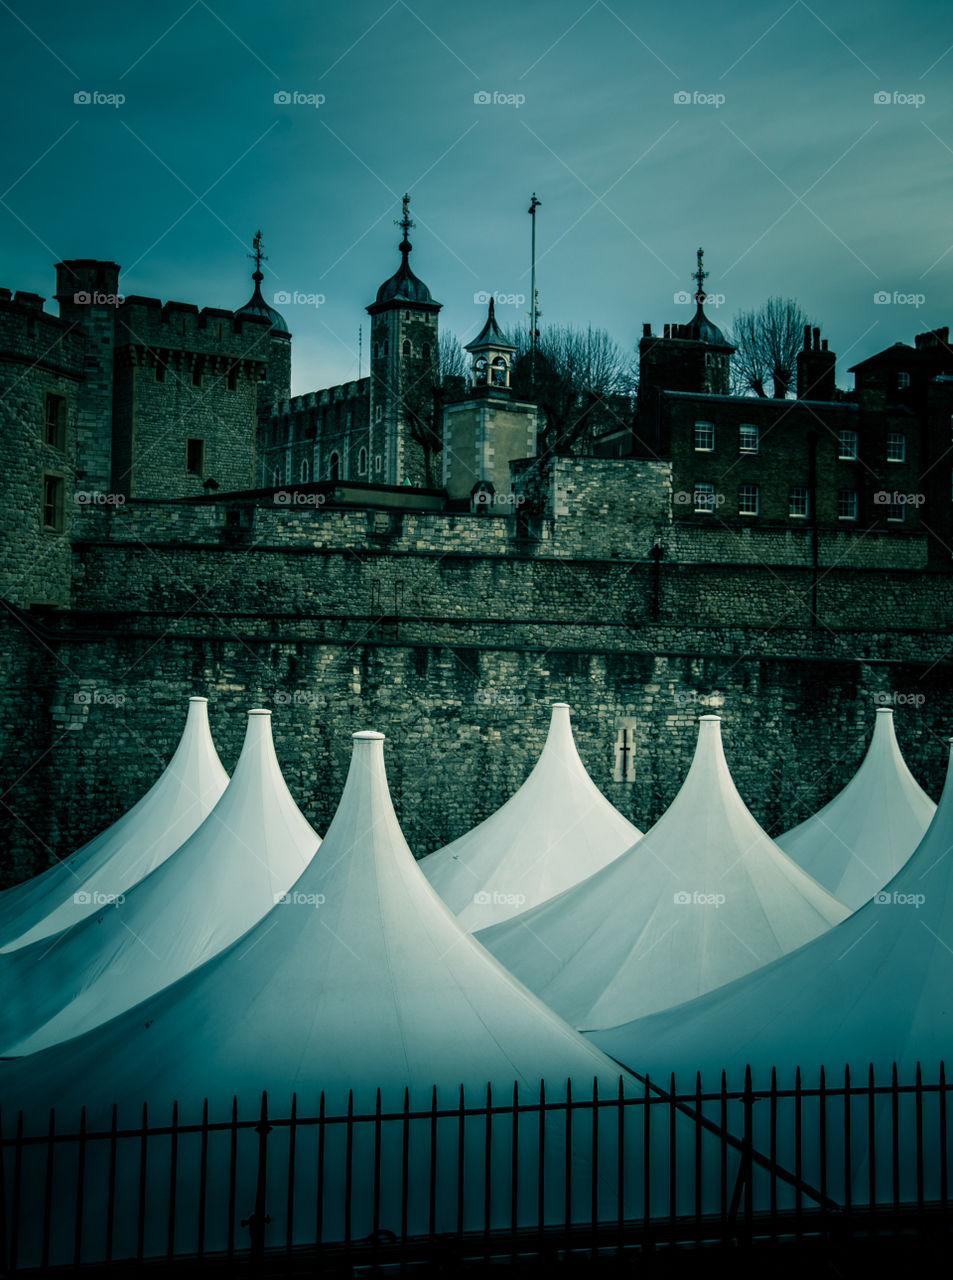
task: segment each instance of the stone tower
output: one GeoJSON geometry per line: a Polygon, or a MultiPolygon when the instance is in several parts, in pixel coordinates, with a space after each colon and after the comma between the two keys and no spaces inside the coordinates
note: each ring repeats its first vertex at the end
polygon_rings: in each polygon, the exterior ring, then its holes
{"type": "Polygon", "coordinates": [[[438,347],[438,314],[442,304],[434,301],[427,286],[412,272],[408,260],[412,247],[407,234],[414,225],[409,216],[409,197],[405,195],[400,223],[403,237],[400,243],[401,263],[396,273],[379,288],[375,302],[366,308],[371,318],[370,401],[370,455],[368,480],[374,483],[396,485],[408,480],[415,485],[428,485],[425,451],[416,437],[421,432],[414,419],[431,421],[434,410],[433,395],[438,347]]]}

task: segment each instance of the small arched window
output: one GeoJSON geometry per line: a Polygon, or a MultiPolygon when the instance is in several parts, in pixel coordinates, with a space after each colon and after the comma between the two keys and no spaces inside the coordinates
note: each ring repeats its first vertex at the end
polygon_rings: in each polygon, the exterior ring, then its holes
{"type": "Polygon", "coordinates": [[[411,343],[409,340],[405,339],[402,344],[402,355],[407,356],[411,355],[411,343]]]}
{"type": "Polygon", "coordinates": [[[475,385],[486,385],[488,376],[488,364],[486,358],[481,356],[474,363],[473,371],[474,381],[475,385]]]}
{"type": "Polygon", "coordinates": [[[329,458],[328,471],[328,476],[331,481],[336,481],[339,479],[340,465],[340,459],[337,452],[333,452],[329,458]]]}
{"type": "Polygon", "coordinates": [[[300,463],[300,481],[303,483],[307,483],[310,477],[309,464],[308,460],[306,459],[300,463]]]}
{"type": "Polygon", "coordinates": [[[365,448],[361,448],[359,453],[358,468],[359,474],[364,475],[367,473],[367,451],[365,448]]]}
{"type": "Polygon", "coordinates": [[[376,360],[379,356],[380,352],[380,344],[377,342],[373,342],[373,356],[376,360]]]}
{"type": "Polygon", "coordinates": [[[492,383],[494,386],[503,387],[507,386],[507,363],[505,357],[498,356],[493,359],[492,366],[492,383]]]}
{"type": "Polygon", "coordinates": [[[422,346],[422,357],[425,361],[429,361],[431,354],[431,348],[429,343],[424,343],[422,346]]]}

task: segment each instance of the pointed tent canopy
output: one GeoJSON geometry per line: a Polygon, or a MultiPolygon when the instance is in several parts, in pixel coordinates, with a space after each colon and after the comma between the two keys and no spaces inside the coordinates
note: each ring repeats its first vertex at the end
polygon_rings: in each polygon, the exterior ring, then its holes
{"type": "Polygon", "coordinates": [[[76,852],[39,875],[0,894],[0,952],[6,952],[49,937],[93,914],[146,876],[186,841],[212,811],[228,784],[228,776],[218,758],[209,730],[206,697],[191,697],[184,731],[174,756],[156,783],[127,813],[76,852]]]}
{"type": "Polygon", "coordinates": [[[421,860],[421,869],[464,927],[470,931],[487,927],[543,902],[604,867],[641,837],[641,833],[608,802],[590,778],[575,748],[567,703],[554,703],[547,742],[531,774],[516,793],[497,812],[462,837],[421,860]]]}
{"type": "Polygon", "coordinates": [[[800,866],[853,911],[865,903],[899,871],[920,842],[936,811],[936,805],[918,784],[903,760],[895,735],[892,709],[878,708],[872,740],[862,764],[847,786],[815,815],[775,839],[777,844],[800,866]]]}
{"type": "Polygon", "coordinates": [[[541,906],[477,935],[478,940],[523,982],[576,1028],[610,1027],[637,1016],[676,1005],[765,964],[827,931],[846,916],[846,909],[778,850],[745,806],[732,781],[722,747],[720,718],[700,716],[697,749],[686,780],[667,812],[635,846],[595,875],[541,906]]]}
{"type": "Polygon", "coordinates": [[[207,1094],[225,1107],[234,1093],[245,1106],[255,1106],[263,1088],[286,1100],[294,1089],[313,1099],[324,1089],[330,1112],[344,1107],[352,1089],[356,1107],[373,1108],[377,1086],[385,1088],[384,1108],[399,1106],[407,1086],[413,1106],[429,1105],[433,1082],[485,1092],[487,1081],[534,1086],[539,1079],[618,1082],[618,1070],[520,985],[464,933],[422,875],[399,829],[387,786],[381,733],[354,734],[354,753],[342,800],[319,852],[287,896],[254,929],[213,960],[133,1010],[78,1039],[3,1067],[0,1076],[5,1106],[56,1105],[66,1114],[90,1103],[90,1123],[110,1101],[169,1105],[174,1098],[194,1112],[207,1094]]]}
{"type": "MultiPolygon", "coordinates": [[[[444,1172],[453,1179],[466,1146],[468,1196],[462,1207],[467,1228],[513,1224],[509,1185],[516,1124],[494,1124],[492,1158],[483,1117],[432,1126],[429,1108],[463,1099],[471,1106],[498,1099],[532,1103],[546,1081],[548,1098],[590,1097],[596,1079],[601,1098],[640,1095],[640,1085],[507,974],[461,927],[424,878],[400,832],[387,787],[381,733],[354,734],[354,754],[341,802],[320,850],[285,900],[225,952],[134,1009],[77,1039],[22,1059],[0,1063],[0,1094],[11,1114],[23,1109],[25,1132],[46,1131],[52,1104],[59,1127],[75,1125],[83,1104],[87,1130],[108,1129],[115,1100],[119,1127],[141,1123],[145,1098],[152,1124],[169,1115],[175,1098],[181,1125],[195,1120],[207,1096],[210,1124],[230,1118],[233,1094],[239,1116],[256,1115],[266,1089],[270,1115],[287,1114],[294,1090],[300,1116],[328,1115],[416,1112],[405,1139],[403,1123],[384,1123],[381,1226],[401,1224],[400,1160],[410,1160],[410,1233],[431,1230],[427,1181],[433,1141],[438,1192],[444,1172]],[[490,1160],[505,1193],[484,1206],[482,1161],[490,1160]]],[[[358,1132],[337,1123],[321,1133],[325,1159],[317,1175],[313,1129],[299,1128],[294,1226],[296,1239],[315,1239],[316,1175],[322,1178],[324,1238],[340,1239],[345,1151],[355,1190],[373,1185],[374,1141],[366,1125],[358,1132]]],[[[565,1114],[528,1115],[519,1131],[521,1223],[536,1224],[541,1120],[545,1116],[547,1214],[565,1210],[560,1180],[569,1172],[580,1202],[593,1193],[591,1117],[583,1109],[573,1120],[570,1153],[565,1114]]],[[[228,1125],[220,1125],[209,1137],[205,1248],[225,1248],[229,1206],[254,1204],[260,1140],[253,1129],[241,1129],[231,1156],[228,1125]],[[237,1196],[228,1193],[230,1159],[235,1161],[237,1196]]],[[[104,1143],[87,1151],[85,1257],[102,1250],[105,1197],[106,1180],[133,1201],[146,1146],[133,1142],[120,1147],[118,1169],[109,1168],[104,1143]]],[[[200,1154],[197,1130],[179,1142],[176,1248],[194,1252],[200,1154]]],[[[160,1188],[170,1186],[167,1147],[160,1141],[149,1146],[149,1187],[145,1232],[147,1253],[167,1248],[170,1207],[160,1188]]],[[[52,1203],[68,1206],[50,1229],[53,1259],[73,1257],[76,1168],[71,1148],[58,1150],[52,1203]]],[[[20,1264],[39,1248],[47,1164],[26,1150],[20,1264]]],[[[266,1207],[281,1232],[288,1209],[289,1128],[277,1126],[269,1139],[266,1207]]],[[[600,1112],[598,1158],[603,1211],[615,1219],[619,1210],[614,1114],[604,1124],[600,1112]]],[[[643,1204],[641,1110],[633,1106],[627,1117],[627,1149],[634,1153],[625,1185],[630,1215],[643,1204]]],[[[116,1207],[114,1251],[135,1247],[138,1209],[116,1207]]],[[[677,1115],[681,1169],[690,1169],[697,1135],[692,1119],[677,1115]]],[[[373,1228],[368,1194],[351,1200],[355,1236],[373,1228]]],[[[442,1193],[438,1229],[457,1229],[457,1196],[442,1193]]],[[[668,1166],[662,1160],[652,1171],[660,1205],[668,1188],[668,1166]]]]}
{"type": "Polygon", "coordinates": [[[728,1068],[729,1084],[742,1078],[745,1064],[752,1065],[755,1086],[764,1085],[776,1065],[782,1085],[789,1082],[798,1064],[810,1077],[823,1065],[840,1080],[846,1063],[862,1078],[872,1062],[882,1084],[896,1062],[902,1082],[911,1083],[918,1061],[933,1078],[940,1060],[953,1060],[953,856],[953,757],[934,820],[911,859],[876,897],[831,931],[787,957],[684,1006],[592,1035],[594,1040],[615,1057],[640,1068],[716,1072],[728,1068]]]}
{"type": "Polygon", "coordinates": [[[257,923],[296,882],[321,841],[295,804],[283,780],[272,742],[270,710],[251,710],[244,745],[234,775],[215,809],[184,845],[118,901],[57,936],[0,956],[0,988],[8,994],[0,1006],[0,1054],[11,1056],[31,1053],[88,1031],[139,1003],[219,953],[257,923]]]}

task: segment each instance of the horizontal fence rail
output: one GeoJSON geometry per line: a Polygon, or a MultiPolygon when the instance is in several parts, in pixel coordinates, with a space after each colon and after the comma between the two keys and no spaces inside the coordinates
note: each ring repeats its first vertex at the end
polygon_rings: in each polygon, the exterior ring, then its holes
{"type": "Polygon", "coordinates": [[[23,1116],[0,1115],[0,1267],[4,1276],[77,1270],[95,1264],[95,1272],[182,1262],[240,1262],[305,1256],[409,1265],[438,1249],[476,1258],[582,1249],[594,1250],[861,1233],[949,1220],[949,1089],[943,1064],[928,1083],[918,1066],[913,1082],[876,1081],[872,1067],[858,1083],[847,1071],[835,1085],[822,1073],[811,1088],[797,1071],[793,1088],[753,1088],[749,1072],[742,1090],[703,1089],[700,1075],[687,1093],[645,1076],[622,1076],[609,1096],[598,1088],[513,1088],[503,1100],[489,1088],[478,1099],[430,1092],[429,1105],[412,1107],[408,1090],[399,1109],[383,1110],[380,1089],[373,1110],[357,1112],[350,1094],[346,1108],[332,1115],[322,1093],[315,1108],[304,1111],[296,1094],[277,1116],[266,1093],[252,1115],[240,1116],[237,1098],[221,1115],[204,1103],[197,1117],[183,1116],[177,1102],[161,1120],[144,1105],[132,1124],[113,1108],[105,1123],[92,1124],[86,1111],[66,1130],[52,1109],[41,1131],[28,1130],[23,1116]]]}

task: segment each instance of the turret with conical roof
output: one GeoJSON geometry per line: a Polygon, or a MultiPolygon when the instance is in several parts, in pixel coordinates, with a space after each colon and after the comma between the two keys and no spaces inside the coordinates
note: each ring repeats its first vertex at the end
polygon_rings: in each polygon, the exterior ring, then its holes
{"type": "Polygon", "coordinates": [[[276,405],[290,397],[291,375],[291,335],[287,323],[279,312],[266,302],[261,290],[263,275],[260,264],[267,259],[263,252],[262,231],[258,230],[253,240],[253,251],[249,256],[256,262],[252,277],[254,284],[252,297],[232,314],[239,325],[244,318],[266,319],[271,327],[267,349],[268,353],[266,377],[259,385],[258,416],[260,428],[267,428],[276,405]]]}
{"type": "Polygon", "coordinates": [[[509,392],[511,366],[513,355],[518,349],[506,336],[500,328],[495,316],[495,300],[492,295],[489,300],[487,320],[478,336],[464,348],[472,355],[471,379],[473,390],[483,389],[490,394],[508,396],[509,392]]]}
{"type": "Polygon", "coordinates": [[[235,317],[252,316],[265,318],[270,322],[273,332],[290,335],[288,326],[281,314],[266,302],[261,291],[263,276],[260,265],[266,258],[263,252],[262,234],[259,229],[254,238],[253,243],[254,252],[248,256],[254,258],[257,266],[252,276],[254,283],[253,295],[248,302],[234,312],[235,317]]]}
{"type": "Polygon", "coordinates": [[[432,485],[436,477],[429,474],[428,455],[422,443],[420,424],[428,422],[434,410],[433,391],[437,357],[438,324],[437,316],[442,304],[435,302],[427,285],[410,269],[409,257],[413,247],[408,234],[414,224],[409,215],[409,195],[404,194],[401,219],[397,223],[403,234],[398,247],[402,259],[398,270],[379,287],[375,301],[366,307],[371,318],[370,405],[370,479],[377,483],[396,485],[409,476],[413,484],[432,485]]]}

